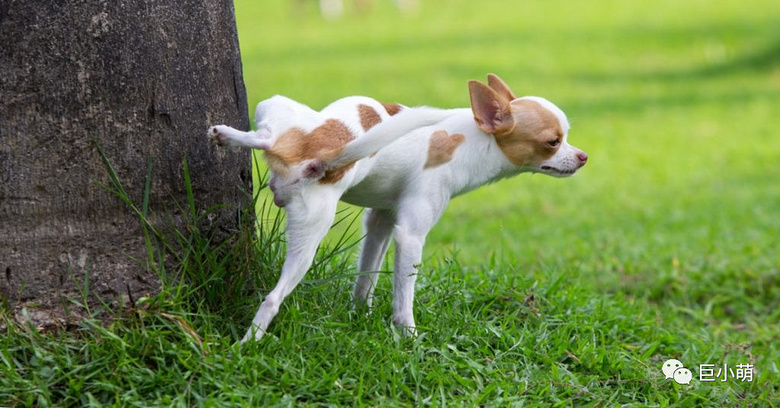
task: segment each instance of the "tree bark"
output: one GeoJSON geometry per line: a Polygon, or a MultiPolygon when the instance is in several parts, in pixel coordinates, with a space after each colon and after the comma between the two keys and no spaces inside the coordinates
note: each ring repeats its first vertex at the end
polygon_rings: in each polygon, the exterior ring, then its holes
{"type": "MultiPolygon", "coordinates": [[[[95,146],[99,144],[114,167],[131,199],[141,204],[149,156],[153,163],[150,208],[160,214],[187,202],[182,172],[183,157],[187,156],[196,198],[201,209],[220,203],[228,204],[225,213],[235,210],[245,197],[241,190],[249,185],[249,154],[219,150],[208,144],[205,134],[210,123],[224,123],[247,130],[249,125],[233,5],[231,0],[0,0],[0,231],[0,297],[9,302],[30,301],[51,306],[76,293],[88,273],[91,292],[109,299],[132,292],[132,297],[154,291],[160,282],[145,266],[145,248],[139,220],[117,197],[107,192],[109,176],[95,146]]],[[[220,220],[235,220],[235,216],[223,216],[220,220]]]]}

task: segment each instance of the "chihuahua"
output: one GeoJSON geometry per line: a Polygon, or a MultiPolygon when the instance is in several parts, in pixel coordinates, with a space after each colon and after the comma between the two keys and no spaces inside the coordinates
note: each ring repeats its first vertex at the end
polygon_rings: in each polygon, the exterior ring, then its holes
{"type": "Polygon", "coordinates": [[[452,198],[494,181],[527,172],[563,177],[571,176],[587,163],[588,155],[568,143],[569,122],[563,111],[546,99],[532,96],[517,97],[498,76],[489,74],[487,83],[469,81],[470,108],[448,110],[381,103],[371,98],[354,96],[337,100],[319,112],[285,97],[275,96],[259,103],[255,113],[256,131],[245,132],[222,125],[210,127],[208,137],[219,145],[262,149],[272,174],[269,184],[276,204],[286,210],[288,250],[278,283],[262,302],[242,342],[262,338],[283,301],[299,283],[311,265],[316,249],[333,222],[338,200],[366,208],[363,222],[365,235],[358,261],[358,276],[354,285],[353,298],[356,306],[370,307],[379,269],[392,237],[396,245],[393,284],[393,322],[408,336],[416,333],[413,311],[414,286],[426,236],[436,223],[452,198]]]}

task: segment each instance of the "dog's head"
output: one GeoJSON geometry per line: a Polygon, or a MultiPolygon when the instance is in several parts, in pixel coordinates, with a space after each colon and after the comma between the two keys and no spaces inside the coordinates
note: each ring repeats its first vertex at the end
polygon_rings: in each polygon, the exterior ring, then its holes
{"type": "Polygon", "coordinates": [[[564,113],[555,105],[543,98],[529,96],[518,98],[501,79],[490,73],[487,84],[476,81],[469,81],[471,107],[477,124],[482,131],[494,135],[498,145],[509,161],[521,171],[539,172],[556,177],[567,177],[573,174],[587,162],[588,157],[586,153],[568,144],[567,139],[569,128],[569,123],[564,113]]]}

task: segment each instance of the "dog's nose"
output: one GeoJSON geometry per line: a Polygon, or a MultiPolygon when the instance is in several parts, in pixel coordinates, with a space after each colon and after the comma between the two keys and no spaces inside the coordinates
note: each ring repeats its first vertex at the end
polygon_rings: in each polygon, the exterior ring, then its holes
{"type": "Polygon", "coordinates": [[[580,165],[584,165],[587,161],[588,159],[588,155],[584,152],[581,151],[576,154],[577,159],[580,161],[580,165]]]}

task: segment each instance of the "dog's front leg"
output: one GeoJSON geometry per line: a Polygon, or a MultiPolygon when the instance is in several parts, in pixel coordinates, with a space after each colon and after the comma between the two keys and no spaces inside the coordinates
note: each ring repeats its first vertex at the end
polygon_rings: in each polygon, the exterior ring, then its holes
{"type": "Polygon", "coordinates": [[[402,207],[398,214],[397,223],[393,232],[396,245],[393,293],[393,323],[402,330],[405,335],[416,335],[416,329],[413,312],[414,288],[419,267],[421,263],[423,247],[428,233],[440,216],[446,204],[413,201],[407,206],[402,207]]]}
{"type": "Polygon", "coordinates": [[[282,302],[300,282],[311,265],[318,246],[334,220],[338,196],[325,189],[309,190],[303,197],[299,196],[286,207],[287,213],[287,229],[288,245],[287,254],[278,283],[266,297],[259,308],[248,331],[241,341],[243,343],[251,339],[259,340],[265,333],[271,321],[276,315],[282,302]]]}
{"type": "Polygon", "coordinates": [[[353,301],[357,309],[363,306],[370,308],[372,304],[373,293],[377,282],[378,272],[387,251],[395,220],[393,212],[388,210],[368,209],[364,218],[364,229],[366,237],[361,248],[358,265],[360,273],[356,280],[353,295],[353,301]]]}

